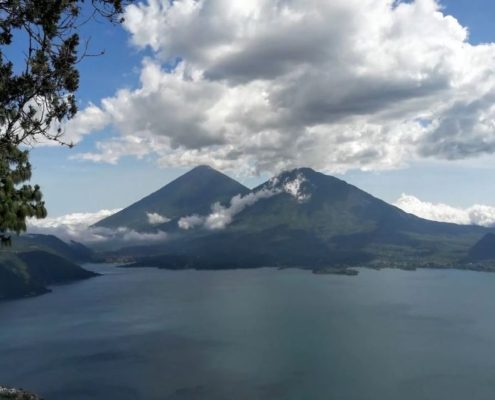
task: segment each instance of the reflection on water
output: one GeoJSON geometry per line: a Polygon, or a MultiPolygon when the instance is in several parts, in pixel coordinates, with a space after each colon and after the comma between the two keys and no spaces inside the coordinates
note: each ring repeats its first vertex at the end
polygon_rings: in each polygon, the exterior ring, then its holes
{"type": "Polygon", "coordinates": [[[47,400],[86,399],[206,400],[259,399],[319,400],[338,399],[349,400],[492,399],[495,386],[495,275],[460,271],[380,271],[364,270],[356,277],[316,275],[301,270],[165,271],[153,269],[118,269],[111,266],[92,266],[105,276],[58,288],[50,295],[0,304],[0,383],[28,388],[42,394],[47,400]]]}

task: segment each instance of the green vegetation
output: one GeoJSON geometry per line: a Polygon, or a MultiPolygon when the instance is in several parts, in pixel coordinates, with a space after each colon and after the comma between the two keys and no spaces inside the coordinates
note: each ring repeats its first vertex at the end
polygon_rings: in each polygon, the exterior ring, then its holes
{"type": "Polygon", "coordinates": [[[94,260],[94,256],[92,250],[80,243],[74,241],[67,243],[52,235],[28,234],[24,234],[18,237],[17,237],[12,246],[12,248],[4,251],[9,250],[19,252],[35,251],[39,250],[56,254],[74,262],[79,263],[89,262],[94,260]]]}
{"type": "MultiPolygon", "coordinates": [[[[83,5],[87,3],[82,0],[44,1],[16,0],[18,1],[2,1],[0,5],[0,230],[3,245],[10,244],[10,237],[6,232],[10,231],[18,233],[26,230],[26,217],[44,218],[47,214],[39,187],[25,184],[31,177],[31,166],[25,145],[31,145],[40,140],[49,140],[58,142],[63,144],[61,124],[75,115],[77,111],[75,94],[79,85],[79,76],[77,65],[85,55],[86,46],[81,46],[78,31],[87,16],[81,15],[83,5]],[[15,65],[9,59],[16,59],[5,55],[15,50],[20,53],[18,59],[23,61],[15,65]]],[[[97,14],[102,15],[112,21],[118,21],[125,0],[92,0],[91,4],[97,14]]]]}
{"type": "Polygon", "coordinates": [[[477,242],[469,251],[468,256],[468,260],[476,262],[477,261],[479,262],[489,260],[495,260],[495,234],[489,233],[477,242]]]}
{"type": "Polygon", "coordinates": [[[81,252],[81,245],[75,245],[67,244],[52,236],[36,235],[25,235],[16,240],[13,248],[0,248],[0,300],[34,296],[49,292],[47,286],[75,281],[92,277],[97,275],[80,267],[71,260],[88,261],[91,253],[81,252]]]}
{"type": "Polygon", "coordinates": [[[41,251],[31,251],[33,252],[12,253],[10,254],[0,253],[0,300],[28,297],[43,294],[49,292],[48,285],[66,283],[95,276],[95,274],[82,268],[62,257],[52,253],[41,251]]]}
{"type": "Polygon", "coordinates": [[[47,293],[48,289],[31,278],[28,270],[28,266],[18,257],[14,254],[10,255],[0,254],[0,300],[5,299],[11,299],[21,297],[27,297],[47,293]]]}
{"type": "Polygon", "coordinates": [[[304,168],[286,172],[256,188],[252,191],[273,190],[274,182],[300,182],[299,189],[307,195],[306,201],[299,201],[290,194],[283,191],[258,201],[241,210],[224,229],[210,230],[200,226],[190,230],[180,230],[177,226],[177,219],[190,214],[208,215],[212,203],[223,200],[225,205],[233,195],[249,193],[248,189],[210,168],[200,166],[139,202],[104,220],[96,225],[111,227],[123,226],[135,229],[147,225],[146,212],[158,212],[173,219],[160,227],[169,233],[168,239],[158,244],[129,247],[105,254],[110,259],[135,260],[135,266],[152,265],[163,268],[248,268],[266,266],[302,267],[325,271],[356,266],[367,266],[373,268],[398,268],[406,270],[417,268],[466,268],[480,270],[491,270],[489,263],[474,262],[467,257],[470,249],[491,230],[477,226],[465,226],[424,220],[394,207],[339,179],[304,168]]]}
{"type": "MultiPolygon", "coordinates": [[[[0,232],[11,231],[18,233],[26,230],[26,218],[36,217],[37,218],[44,218],[47,214],[39,187],[28,185],[18,186],[31,178],[31,166],[28,161],[28,152],[21,150],[4,138],[0,138],[0,232]]],[[[11,243],[10,239],[7,235],[2,235],[2,244],[11,243]]]]}

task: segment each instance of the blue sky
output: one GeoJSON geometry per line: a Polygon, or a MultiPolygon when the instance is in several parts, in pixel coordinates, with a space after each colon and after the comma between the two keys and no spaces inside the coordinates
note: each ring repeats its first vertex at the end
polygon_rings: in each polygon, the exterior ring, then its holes
{"type": "Polygon", "coordinates": [[[470,31],[470,42],[475,43],[486,43],[493,42],[495,38],[495,31],[493,25],[493,18],[495,15],[495,4],[489,0],[443,0],[442,3],[444,5],[446,13],[453,15],[463,26],[467,26],[470,31]]]}
{"type": "MultiPolygon", "coordinates": [[[[164,185],[189,169],[188,164],[177,167],[158,167],[158,155],[150,152],[139,159],[131,155],[124,155],[114,164],[75,159],[73,155],[94,152],[96,144],[119,135],[117,126],[111,125],[85,136],[74,149],[55,147],[37,147],[32,150],[32,162],[34,166],[33,181],[42,185],[50,216],[57,216],[74,212],[87,212],[124,207],[164,185]]],[[[394,165],[390,168],[373,168],[375,164],[366,165],[361,169],[350,166],[346,171],[334,171],[337,176],[389,202],[395,202],[403,192],[429,202],[439,202],[461,207],[467,207],[473,204],[495,205],[495,188],[491,183],[493,179],[494,156],[486,153],[451,161],[439,156],[409,160],[402,165],[394,165]]],[[[167,60],[150,48],[139,48],[136,44],[138,33],[134,32],[134,45],[130,33],[121,27],[94,21],[85,27],[82,33],[86,37],[91,36],[91,49],[96,52],[105,50],[105,56],[88,58],[81,65],[81,88],[79,92],[79,101],[81,111],[91,102],[99,107],[102,99],[114,97],[117,91],[124,89],[134,91],[139,89],[143,58],[159,59],[162,67],[166,69],[167,60]]],[[[461,25],[470,29],[469,42],[474,45],[495,42],[495,30],[493,23],[495,12],[495,3],[487,0],[442,0],[443,12],[456,18],[461,25]]],[[[261,175],[249,176],[238,174],[237,179],[251,187],[270,176],[269,171],[261,171],[261,175]]],[[[261,64],[271,62],[260,58],[256,63],[261,64]]],[[[237,175],[229,170],[229,175],[237,175]]]]}

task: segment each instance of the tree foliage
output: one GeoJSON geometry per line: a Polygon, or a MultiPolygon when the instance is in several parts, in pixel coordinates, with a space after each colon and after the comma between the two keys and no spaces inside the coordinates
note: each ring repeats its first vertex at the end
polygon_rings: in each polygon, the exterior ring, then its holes
{"type": "Polygon", "coordinates": [[[8,229],[18,233],[26,229],[25,220],[28,217],[44,218],[46,213],[40,189],[37,185],[33,186],[25,184],[21,186],[20,185],[31,178],[31,166],[28,160],[28,152],[21,150],[12,144],[1,141],[0,144],[6,149],[5,156],[0,158],[0,175],[2,178],[0,185],[0,214],[2,217],[2,222],[10,228],[8,229]]]}
{"type": "Polygon", "coordinates": [[[78,64],[87,54],[87,46],[80,43],[80,26],[95,16],[102,16],[112,22],[119,22],[123,7],[129,0],[0,0],[0,233],[10,231],[18,233],[26,229],[26,217],[45,218],[46,212],[39,186],[23,184],[31,178],[28,148],[39,141],[53,141],[71,146],[63,141],[61,124],[77,113],[76,94],[79,84],[78,64]],[[13,52],[19,57],[22,61],[11,62],[13,52]]]}

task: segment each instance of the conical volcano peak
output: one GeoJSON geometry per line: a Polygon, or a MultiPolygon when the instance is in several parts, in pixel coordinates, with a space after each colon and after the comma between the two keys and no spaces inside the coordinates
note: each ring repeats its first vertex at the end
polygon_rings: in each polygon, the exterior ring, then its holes
{"type": "Polygon", "coordinates": [[[218,174],[222,174],[221,172],[208,165],[200,165],[193,168],[184,174],[182,177],[192,176],[199,175],[207,175],[218,174]]]}
{"type": "Polygon", "coordinates": [[[338,179],[332,176],[325,175],[309,167],[300,167],[296,168],[284,170],[271,179],[282,181],[295,180],[304,180],[309,182],[316,183],[323,178],[328,179],[338,179]]]}
{"type": "Polygon", "coordinates": [[[191,186],[190,189],[194,191],[202,191],[211,186],[222,185],[229,183],[238,186],[242,186],[242,185],[227,175],[208,165],[200,165],[191,169],[167,185],[162,189],[172,185],[176,189],[182,189],[182,185],[191,186]]]}
{"type": "Polygon", "coordinates": [[[195,171],[215,171],[215,169],[209,165],[203,164],[205,165],[199,165],[191,169],[190,172],[195,171]]]}
{"type": "Polygon", "coordinates": [[[155,229],[156,225],[149,222],[148,214],[157,214],[172,223],[182,217],[195,214],[202,215],[210,213],[212,204],[219,203],[228,203],[233,196],[249,194],[249,189],[233,179],[209,166],[201,165],[189,171],[155,192],[138,201],[117,213],[112,215],[97,223],[96,226],[111,228],[125,227],[131,229],[142,231],[155,229]]]}
{"type": "Polygon", "coordinates": [[[314,174],[315,174],[319,173],[313,169],[309,167],[299,167],[297,168],[296,168],[284,171],[283,172],[295,174],[300,174],[305,175],[309,177],[314,174]]]}
{"type": "MultiPolygon", "coordinates": [[[[206,263],[201,268],[232,266],[290,265],[307,266],[341,266],[373,262],[373,266],[395,265],[396,261],[430,263],[442,258],[444,253],[430,249],[450,248],[471,262],[495,259],[495,235],[488,235],[473,247],[474,242],[489,232],[486,228],[448,224],[425,220],[405,212],[338,178],[307,168],[297,168],[283,171],[252,190],[210,167],[201,164],[162,188],[97,224],[103,227],[115,229],[123,227],[140,232],[166,232],[168,240],[149,247],[138,247],[126,254],[146,252],[146,256],[165,255],[163,265],[170,266],[170,254],[186,254],[192,257],[205,257],[206,263]]],[[[453,257],[448,263],[458,262],[453,257]]]]}
{"type": "Polygon", "coordinates": [[[264,186],[264,189],[266,189],[278,192],[283,192],[288,194],[295,198],[299,202],[307,202],[311,197],[313,186],[311,182],[311,172],[315,172],[308,168],[298,168],[292,170],[284,171],[270,179],[264,186]]]}
{"type": "Polygon", "coordinates": [[[268,189],[289,194],[301,203],[318,198],[323,201],[331,199],[341,199],[343,202],[348,196],[355,197],[360,197],[368,199],[370,196],[357,188],[336,177],[318,172],[308,167],[301,167],[294,169],[283,171],[263,184],[257,189],[268,189]]]}

